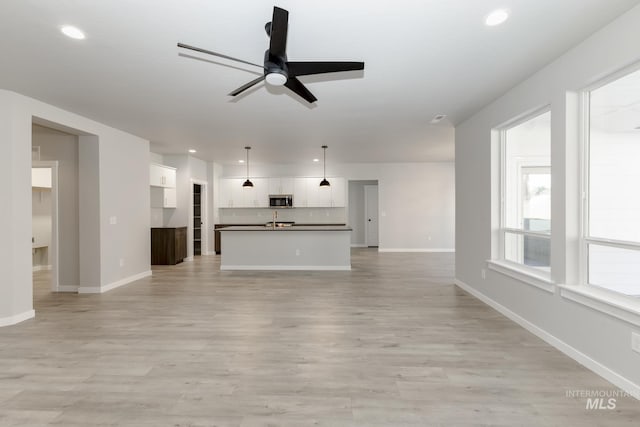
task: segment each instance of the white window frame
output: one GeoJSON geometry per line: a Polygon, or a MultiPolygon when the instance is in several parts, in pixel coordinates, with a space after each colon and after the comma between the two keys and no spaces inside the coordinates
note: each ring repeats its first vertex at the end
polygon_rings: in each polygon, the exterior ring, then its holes
{"type": "MultiPolygon", "coordinates": [[[[534,278],[536,287],[541,282],[546,282],[550,283],[551,279],[550,266],[548,271],[507,260],[505,256],[505,242],[507,234],[513,234],[541,238],[551,241],[552,233],[544,233],[509,227],[506,226],[506,186],[507,180],[506,147],[507,141],[506,134],[508,130],[528,121],[536,118],[551,111],[550,106],[545,106],[506,124],[499,129],[499,139],[500,161],[499,171],[500,199],[498,241],[498,260],[493,260],[494,267],[497,263],[501,269],[493,268],[490,263],[490,268],[500,270],[505,267],[515,270],[521,275],[527,275],[534,278]]],[[[551,172],[551,161],[538,156],[523,158],[518,159],[517,163],[519,172],[524,168],[539,167],[548,168],[551,172]]],[[[520,173],[515,177],[516,179],[520,178],[520,173]]],[[[545,283],[544,288],[550,289],[545,283]]]]}
{"type": "Polygon", "coordinates": [[[640,243],[629,241],[592,237],[589,232],[589,208],[590,150],[590,96],[591,92],[617,80],[627,75],[640,70],[640,66],[636,64],[613,74],[591,86],[584,89],[581,95],[581,112],[582,122],[580,139],[581,173],[581,213],[580,217],[581,227],[579,250],[579,284],[589,289],[617,296],[634,301],[638,301],[636,297],[626,295],[604,288],[589,283],[589,262],[588,257],[590,244],[640,251],[640,243]]]}

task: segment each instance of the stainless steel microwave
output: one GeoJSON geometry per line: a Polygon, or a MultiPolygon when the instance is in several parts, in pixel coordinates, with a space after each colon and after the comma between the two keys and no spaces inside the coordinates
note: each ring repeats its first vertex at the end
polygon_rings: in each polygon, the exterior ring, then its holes
{"type": "Polygon", "coordinates": [[[293,195],[288,194],[286,195],[269,195],[269,206],[272,208],[293,208],[293,195]]]}

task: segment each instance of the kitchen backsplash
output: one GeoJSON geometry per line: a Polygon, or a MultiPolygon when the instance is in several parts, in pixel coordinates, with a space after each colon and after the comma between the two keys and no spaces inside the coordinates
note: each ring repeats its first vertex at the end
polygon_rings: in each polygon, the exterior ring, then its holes
{"type": "MultiPolygon", "coordinates": [[[[347,223],[346,218],[346,208],[293,208],[291,209],[277,209],[277,221],[293,221],[300,224],[340,224],[347,223]]],[[[220,224],[259,224],[271,221],[274,209],[262,208],[221,208],[219,211],[220,224]]]]}

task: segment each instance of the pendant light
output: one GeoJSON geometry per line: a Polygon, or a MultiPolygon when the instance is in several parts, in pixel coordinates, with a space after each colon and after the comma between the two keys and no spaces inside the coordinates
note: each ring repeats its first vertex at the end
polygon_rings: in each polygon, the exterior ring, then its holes
{"type": "Polygon", "coordinates": [[[330,186],[330,182],[326,179],[326,149],[328,148],[327,144],[322,146],[323,150],[323,178],[319,185],[321,186],[319,187],[326,187],[330,186]]]}
{"type": "Polygon", "coordinates": [[[245,147],[246,153],[246,168],[247,172],[246,173],[247,177],[246,181],[241,186],[245,188],[249,187],[253,187],[253,183],[249,180],[249,150],[251,149],[250,145],[245,147]]]}

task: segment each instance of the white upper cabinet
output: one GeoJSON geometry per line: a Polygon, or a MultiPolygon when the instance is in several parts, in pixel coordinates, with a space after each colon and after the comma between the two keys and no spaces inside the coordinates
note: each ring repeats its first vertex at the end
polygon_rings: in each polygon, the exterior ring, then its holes
{"type": "Polygon", "coordinates": [[[331,202],[330,207],[346,207],[346,182],[344,178],[340,177],[334,177],[329,179],[331,186],[331,202]]]}
{"type": "Polygon", "coordinates": [[[294,178],[268,178],[268,194],[273,195],[277,195],[294,194],[294,178]]]}
{"type": "Polygon", "coordinates": [[[266,208],[269,204],[268,195],[269,197],[268,178],[249,178],[253,184],[253,187],[244,187],[241,185],[245,182],[246,178],[224,178],[220,180],[219,192],[220,191],[219,201],[220,207],[227,208],[266,208]]]}
{"type": "Polygon", "coordinates": [[[150,168],[151,204],[151,208],[177,208],[176,173],[176,169],[175,168],[158,164],[151,164],[150,168]]]}
{"type": "Polygon", "coordinates": [[[243,195],[244,199],[245,207],[260,207],[264,208],[269,207],[269,179],[265,178],[255,178],[250,181],[254,184],[253,187],[242,188],[243,195]]]}
{"type": "Polygon", "coordinates": [[[157,164],[150,164],[150,185],[153,186],[169,188],[176,188],[176,169],[171,167],[166,166],[157,164]]]}
{"type": "Polygon", "coordinates": [[[32,187],[45,188],[52,188],[52,168],[32,168],[32,187]]]}
{"type": "Polygon", "coordinates": [[[237,207],[243,207],[244,199],[242,199],[242,184],[244,180],[240,178],[227,178],[222,180],[221,178],[219,188],[220,194],[218,199],[219,201],[220,207],[230,208],[237,207]]]}
{"type": "Polygon", "coordinates": [[[293,193],[293,203],[294,207],[308,207],[308,196],[307,194],[308,178],[294,178],[293,193]]]}
{"type": "Polygon", "coordinates": [[[177,208],[177,194],[175,188],[151,188],[151,208],[177,208]]]}
{"type": "Polygon", "coordinates": [[[345,207],[346,191],[344,178],[329,177],[330,187],[319,187],[322,177],[297,177],[295,178],[250,178],[254,186],[246,188],[241,186],[246,178],[221,178],[219,189],[219,206],[225,208],[269,208],[269,195],[293,194],[293,207],[317,207],[321,208],[332,207],[345,207]]]}

